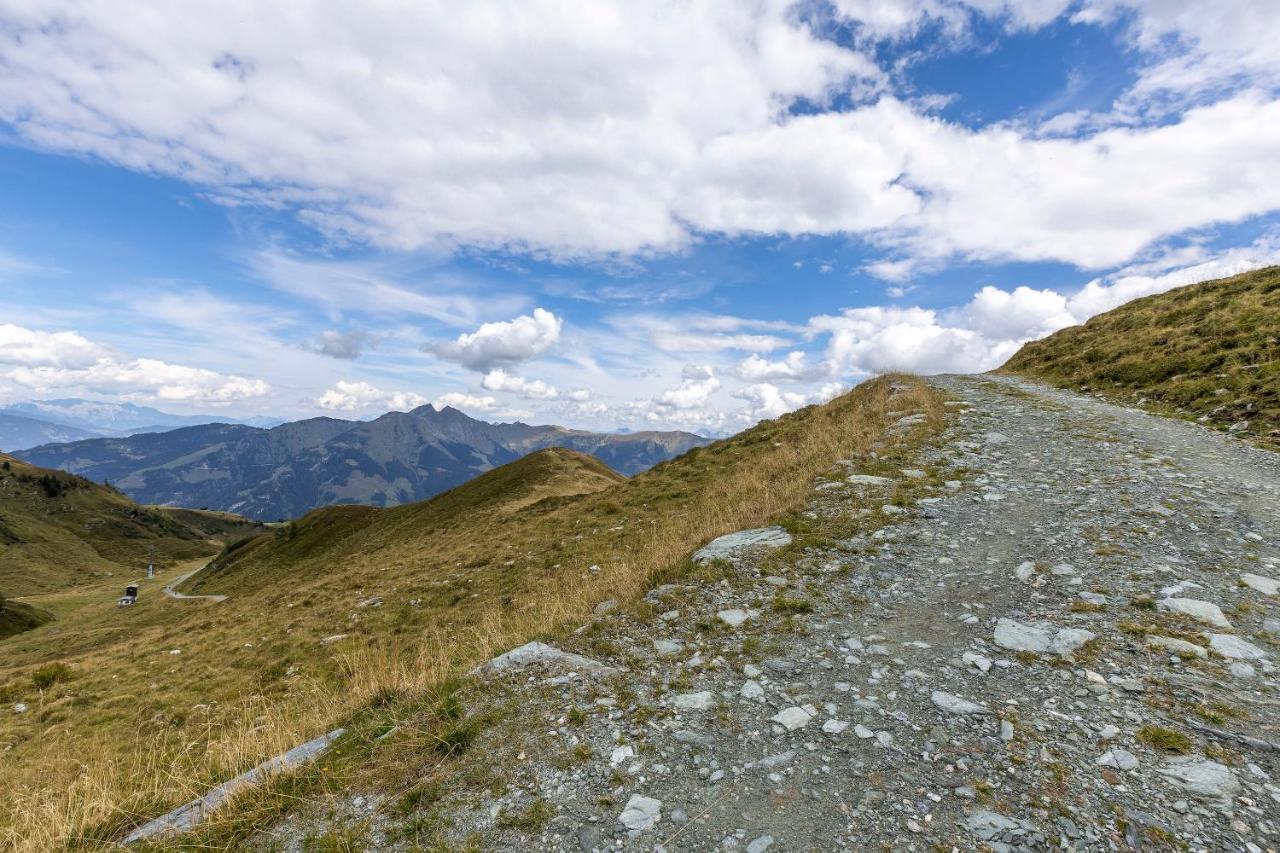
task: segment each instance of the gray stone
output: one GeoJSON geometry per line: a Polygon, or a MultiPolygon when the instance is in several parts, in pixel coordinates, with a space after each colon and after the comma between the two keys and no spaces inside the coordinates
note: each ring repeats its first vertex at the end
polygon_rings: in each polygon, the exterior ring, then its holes
{"type": "Polygon", "coordinates": [[[754,839],[748,844],[746,849],[747,853],[765,853],[774,843],[774,838],[770,835],[763,835],[754,839]]]}
{"type": "Polygon", "coordinates": [[[1218,606],[1209,602],[1195,599],[1171,597],[1162,599],[1157,602],[1157,608],[1167,612],[1181,613],[1206,624],[1221,628],[1231,628],[1232,626],[1218,606]]]}
{"type": "Polygon", "coordinates": [[[635,793],[629,799],[619,817],[619,821],[630,831],[637,832],[648,829],[658,822],[661,816],[662,801],[635,793]]]}
{"type": "Polygon", "coordinates": [[[1015,651],[1024,651],[1040,654],[1048,653],[1064,656],[1069,655],[1095,637],[1094,633],[1081,629],[1062,628],[1046,623],[1024,623],[1006,618],[999,618],[994,634],[994,642],[1000,647],[1015,651]]]}
{"type": "Polygon", "coordinates": [[[1123,749],[1115,748],[1103,754],[1096,762],[1099,766],[1115,768],[1124,771],[1134,770],[1139,766],[1137,758],[1131,753],[1123,749]]]}
{"type": "Polygon", "coordinates": [[[803,727],[809,723],[816,714],[816,711],[808,707],[791,706],[780,711],[770,719],[790,732],[803,727]]]}
{"type": "Polygon", "coordinates": [[[1231,634],[1210,634],[1210,649],[1226,658],[1244,660],[1260,660],[1266,657],[1265,652],[1257,646],[1231,634]]]}
{"type": "Polygon", "coordinates": [[[1244,573],[1240,578],[1243,583],[1250,588],[1269,596],[1276,596],[1280,595],[1280,579],[1272,578],[1250,573],[1244,573]]]}
{"type": "Polygon", "coordinates": [[[1146,641],[1146,646],[1164,650],[1181,657],[1192,656],[1204,659],[1208,654],[1205,648],[1181,639],[1156,635],[1149,635],[1146,641]]]}
{"type": "Polygon", "coordinates": [[[707,710],[715,706],[715,696],[709,691],[700,691],[691,693],[679,694],[673,697],[672,702],[673,706],[681,710],[707,710]]]}
{"type": "Polygon", "coordinates": [[[859,485],[880,486],[887,486],[892,485],[895,481],[888,478],[878,476],[862,474],[853,474],[848,477],[846,481],[851,484],[859,485]]]}
{"type": "Polygon", "coordinates": [[[775,526],[740,531],[724,535],[715,539],[694,553],[692,558],[695,563],[703,563],[716,559],[729,559],[742,551],[754,548],[779,548],[792,544],[792,536],[783,528],[775,526]]]}
{"type": "Polygon", "coordinates": [[[491,672],[503,672],[519,669],[532,664],[548,664],[585,673],[596,674],[606,674],[616,672],[617,670],[585,656],[569,653],[544,643],[533,641],[497,656],[471,671],[472,675],[491,672]]]}
{"type": "Polygon", "coordinates": [[[139,841],[188,832],[203,822],[206,817],[238,793],[263,782],[279,773],[294,769],[326,752],[334,742],[345,733],[345,729],[339,728],[287,751],[212,789],[203,796],[133,830],[121,840],[121,844],[128,845],[139,841]]]}
{"type": "Polygon", "coordinates": [[[930,698],[936,706],[945,712],[960,715],[986,715],[991,713],[988,708],[980,704],[969,701],[943,691],[933,691],[930,698]]]}
{"type": "Polygon", "coordinates": [[[739,609],[728,609],[717,612],[717,618],[730,627],[738,627],[751,618],[751,614],[747,611],[739,609]]]}
{"type": "Polygon", "coordinates": [[[1164,766],[1158,768],[1158,772],[1195,797],[1211,802],[1221,808],[1228,807],[1240,784],[1234,773],[1227,767],[1215,761],[1197,757],[1180,757],[1169,760],[1164,766]]]}

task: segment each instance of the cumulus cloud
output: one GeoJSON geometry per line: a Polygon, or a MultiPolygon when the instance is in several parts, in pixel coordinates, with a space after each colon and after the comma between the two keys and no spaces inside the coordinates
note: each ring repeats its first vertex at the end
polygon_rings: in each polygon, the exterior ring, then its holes
{"type": "Polygon", "coordinates": [[[491,396],[480,396],[459,392],[449,392],[436,398],[433,404],[438,411],[450,406],[459,410],[488,412],[497,409],[498,405],[496,399],[491,396]]]}
{"type": "Polygon", "coordinates": [[[481,383],[484,388],[488,390],[512,393],[528,399],[536,399],[549,400],[559,398],[559,393],[556,388],[542,380],[530,380],[520,376],[512,374],[500,368],[494,368],[485,375],[481,383]]]}
{"type": "Polygon", "coordinates": [[[666,390],[654,399],[653,403],[658,409],[669,410],[691,410],[706,406],[712,396],[721,386],[721,382],[714,374],[714,369],[708,365],[689,364],[682,369],[682,381],[677,387],[666,390]]]}
{"type": "Polygon", "coordinates": [[[815,369],[807,363],[805,353],[801,351],[791,351],[783,360],[769,361],[756,354],[751,355],[735,366],[732,373],[739,378],[749,382],[759,382],[767,380],[788,380],[795,381],[811,378],[815,369]]]}
{"type": "Polygon", "coordinates": [[[184,403],[225,404],[266,395],[271,387],[262,380],[218,373],[207,369],[174,364],[151,358],[130,358],[89,340],[76,332],[47,332],[29,329],[12,324],[2,324],[0,328],[0,379],[29,393],[84,392],[115,394],[127,399],[150,400],[184,403]]]}
{"type": "Polygon", "coordinates": [[[426,348],[441,358],[475,370],[488,371],[496,367],[526,361],[548,350],[559,341],[563,321],[551,312],[538,307],[531,315],[522,315],[510,321],[484,323],[475,332],[460,334],[455,341],[431,345],[426,348]]]}
{"type": "MultiPolygon", "coordinates": [[[[1127,262],[1153,241],[1192,228],[1243,218],[1280,207],[1280,105],[1267,95],[1280,75],[1280,19],[1269,0],[1080,0],[837,0],[833,16],[858,34],[854,46],[837,44],[788,3],[697,2],[673,7],[602,1],[585,10],[544,3],[455,7],[430,1],[392,10],[343,1],[284,11],[246,2],[139,10],[111,0],[79,5],[74,15],[52,0],[38,0],[0,14],[8,38],[1,43],[0,118],[31,144],[199,182],[230,203],[289,208],[323,231],[396,249],[500,248],[565,259],[679,250],[701,234],[866,235],[895,253],[871,269],[900,281],[916,258],[1057,260],[1095,269],[1127,262]],[[1218,100],[1144,126],[1132,112],[1114,117],[1125,126],[1074,122],[1071,138],[1045,138],[1037,127],[968,127],[932,117],[922,101],[896,99],[868,41],[904,38],[932,25],[960,39],[979,16],[1013,29],[1037,28],[1065,14],[1081,26],[1125,20],[1145,58],[1134,95],[1212,88],[1218,100]]],[[[273,286],[350,299],[366,293],[457,324],[473,311],[465,299],[399,288],[353,265],[329,265],[322,277],[290,275],[297,259],[267,254],[273,286]]]]}
{"type": "Polygon", "coordinates": [[[327,410],[348,412],[374,410],[408,411],[428,403],[426,398],[413,392],[401,391],[385,391],[363,381],[348,381],[342,380],[327,390],[315,401],[319,407],[327,410]]]}

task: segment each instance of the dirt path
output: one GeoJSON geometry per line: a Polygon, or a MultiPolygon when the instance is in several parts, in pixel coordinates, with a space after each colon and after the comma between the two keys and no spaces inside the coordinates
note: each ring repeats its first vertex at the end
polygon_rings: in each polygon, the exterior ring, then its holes
{"type": "Polygon", "coordinates": [[[216,603],[227,600],[227,595],[190,595],[178,592],[175,588],[203,569],[208,564],[202,564],[201,566],[174,579],[162,589],[164,594],[171,598],[181,600],[208,600],[216,603]]]}
{"type": "MultiPolygon", "coordinates": [[[[567,648],[623,670],[609,679],[530,671],[492,679],[473,702],[519,709],[484,735],[473,755],[502,779],[501,795],[454,793],[430,815],[456,843],[478,832],[485,849],[594,850],[974,850],[1113,849],[1280,850],[1280,750],[1280,682],[1280,458],[1208,430],[1005,378],[939,377],[935,384],[966,405],[942,447],[896,478],[926,483],[922,498],[904,510],[887,504],[894,485],[828,487],[814,493],[812,513],[837,511],[852,489],[883,488],[890,524],[866,535],[810,549],[781,567],[757,552],[744,554],[722,583],[663,587],[650,593],[651,611],[606,614],[567,648]],[[720,613],[745,610],[747,621],[730,628],[720,613]]],[[[402,824],[374,795],[337,803],[338,821],[367,827],[375,849],[410,849],[402,824]]],[[[271,837],[287,849],[302,844],[296,832],[271,837]]]]}

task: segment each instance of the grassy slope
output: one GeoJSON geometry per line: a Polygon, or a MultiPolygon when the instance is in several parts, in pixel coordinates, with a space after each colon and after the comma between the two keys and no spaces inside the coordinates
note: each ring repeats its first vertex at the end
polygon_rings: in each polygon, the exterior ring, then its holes
{"type": "Polygon", "coordinates": [[[140,506],[112,489],[71,474],[39,468],[0,453],[0,592],[14,597],[56,591],[91,579],[113,575],[130,579],[145,567],[149,547],[154,547],[157,559],[165,563],[189,559],[212,552],[207,532],[166,510],[140,506]]]}
{"type": "Polygon", "coordinates": [[[1280,267],[1270,267],[1237,276],[1193,285],[1140,299],[1024,346],[999,371],[1024,375],[1073,389],[1081,387],[1122,403],[1140,400],[1161,412],[1197,419],[1224,430],[1247,421],[1247,426],[1232,429],[1268,447],[1280,448],[1280,267]]]}
{"type": "Polygon", "coordinates": [[[0,640],[31,630],[52,620],[52,614],[19,601],[7,600],[0,602],[0,640]]]}
{"type": "MultiPolygon", "coordinates": [[[[715,535],[781,518],[797,532],[799,548],[815,536],[847,534],[789,514],[837,459],[851,459],[865,470],[904,464],[914,446],[935,433],[943,418],[939,398],[918,380],[885,376],[821,407],[801,410],[680,457],[622,483],[593,461],[560,450],[527,458],[426,503],[386,510],[328,510],[299,521],[294,532],[259,538],[224,560],[224,570],[194,585],[232,595],[223,604],[172,601],[145,591],[139,607],[113,613],[106,588],[39,603],[59,614],[58,646],[29,633],[6,642],[7,661],[0,663],[0,699],[38,702],[32,714],[0,719],[0,749],[11,744],[0,788],[0,844],[26,849],[60,846],[67,837],[106,837],[341,721],[353,722],[434,691],[487,656],[534,637],[552,637],[582,622],[601,599],[635,600],[654,583],[687,567],[688,554],[715,535]],[[36,697],[30,687],[30,669],[56,658],[70,665],[73,677],[36,697]],[[903,412],[926,412],[926,423],[903,430],[886,430],[903,412]]],[[[268,803],[275,810],[288,803],[288,796],[268,803]]]]}
{"type": "Polygon", "coordinates": [[[451,530],[465,537],[476,537],[482,529],[497,529],[520,524],[529,513],[520,512],[546,502],[593,493],[627,481],[593,457],[558,447],[532,453],[510,464],[501,466],[430,500],[388,509],[339,506],[315,510],[293,524],[229,549],[183,588],[187,592],[237,595],[288,578],[290,582],[331,572],[334,566],[350,566],[381,542],[393,542],[401,549],[439,551],[451,530]]]}

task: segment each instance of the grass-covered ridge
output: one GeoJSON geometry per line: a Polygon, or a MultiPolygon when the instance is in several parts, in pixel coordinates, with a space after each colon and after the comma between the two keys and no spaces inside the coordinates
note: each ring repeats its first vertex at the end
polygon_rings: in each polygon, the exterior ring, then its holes
{"type": "Polygon", "coordinates": [[[144,569],[150,550],[162,562],[190,560],[217,550],[208,542],[209,537],[232,523],[227,521],[194,524],[204,516],[197,511],[181,511],[138,505],[114,489],[68,473],[35,467],[6,454],[0,454],[0,593],[17,596],[58,591],[110,573],[123,579],[144,569]]]}
{"type": "Polygon", "coordinates": [[[1280,267],[1273,266],[1228,278],[1200,283],[1139,299],[1023,347],[999,371],[1024,375],[1071,389],[1083,389],[1128,405],[1140,401],[1154,410],[1198,420],[1228,430],[1272,448],[1280,448],[1280,267]]]}
{"type": "MultiPolygon", "coordinates": [[[[936,433],[943,420],[941,399],[920,380],[894,375],[866,383],[838,399],[772,420],[621,482],[595,461],[567,452],[536,454],[424,503],[385,510],[326,510],[248,541],[220,558],[221,571],[191,585],[230,595],[223,604],[166,600],[150,591],[123,617],[89,595],[54,602],[62,630],[53,648],[33,631],[6,642],[9,657],[0,666],[0,696],[32,705],[32,713],[0,719],[0,743],[11,744],[0,786],[0,848],[49,849],[67,844],[96,850],[132,826],[271,756],[342,723],[374,742],[380,717],[431,698],[478,662],[532,638],[554,639],[586,621],[599,601],[613,598],[626,606],[657,582],[685,570],[690,552],[719,534],[778,520],[792,526],[803,548],[807,537],[826,535],[795,515],[817,477],[844,459],[863,469],[907,464],[913,448],[936,433]],[[56,661],[67,666],[70,677],[38,692],[32,673],[56,661]],[[906,413],[924,413],[923,423],[892,426],[906,413]]],[[[214,849],[270,820],[299,793],[285,785],[260,801],[262,812],[233,807],[206,844],[214,849]]]]}

